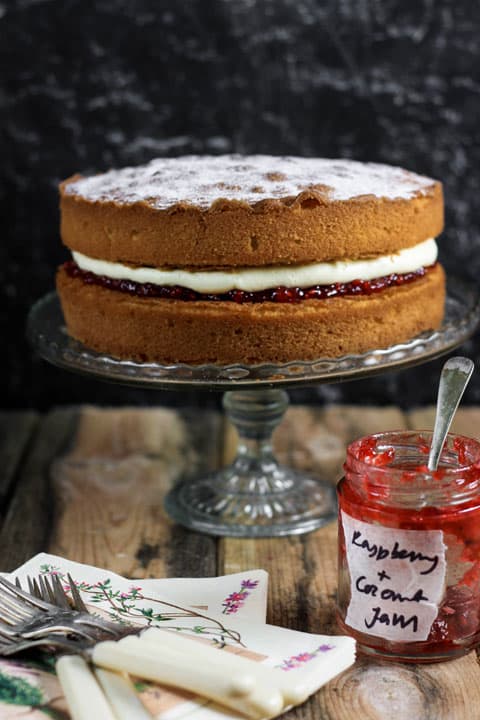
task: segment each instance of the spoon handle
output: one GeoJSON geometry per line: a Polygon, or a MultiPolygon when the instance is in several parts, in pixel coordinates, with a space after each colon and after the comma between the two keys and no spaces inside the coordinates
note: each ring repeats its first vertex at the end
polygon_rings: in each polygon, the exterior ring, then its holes
{"type": "Polygon", "coordinates": [[[467,384],[473,372],[474,364],[469,358],[458,356],[449,359],[443,367],[441,374],[438,393],[435,423],[431,446],[428,461],[428,469],[432,471],[436,470],[448,431],[467,384]]]}

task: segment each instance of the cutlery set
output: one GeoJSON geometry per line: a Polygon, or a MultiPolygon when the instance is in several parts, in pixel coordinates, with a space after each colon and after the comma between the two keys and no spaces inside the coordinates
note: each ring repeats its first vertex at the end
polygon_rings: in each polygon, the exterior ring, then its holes
{"type": "Polygon", "coordinates": [[[59,653],[56,670],[74,720],[94,717],[98,720],[141,720],[150,716],[138,699],[128,675],[183,689],[204,697],[254,720],[274,717],[290,707],[304,701],[313,691],[301,678],[291,678],[279,670],[204,643],[158,628],[145,629],[116,623],[89,613],[72,578],[68,576],[72,598],[70,602],[59,578],[54,576],[28,579],[29,592],[24,591],[17,579],[16,585],[0,577],[0,655],[9,656],[33,649],[59,653]]]}

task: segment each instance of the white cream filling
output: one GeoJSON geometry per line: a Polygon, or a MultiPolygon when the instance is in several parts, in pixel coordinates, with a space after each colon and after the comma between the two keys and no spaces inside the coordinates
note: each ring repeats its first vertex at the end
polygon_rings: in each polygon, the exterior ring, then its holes
{"type": "Polygon", "coordinates": [[[410,248],[403,249],[397,253],[370,259],[286,266],[272,266],[260,268],[244,268],[228,271],[193,271],[181,269],[163,270],[145,267],[130,267],[122,264],[95,259],[74,251],[72,256],[81,270],[115,279],[123,279],[141,283],[149,283],[161,286],[181,286],[203,294],[216,293],[224,293],[235,289],[253,292],[282,286],[303,288],[336,283],[347,283],[356,279],[369,280],[394,273],[401,274],[416,271],[422,267],[431,265],[436,262],[438,250],[434,239],[429,239],[410,248]]]}

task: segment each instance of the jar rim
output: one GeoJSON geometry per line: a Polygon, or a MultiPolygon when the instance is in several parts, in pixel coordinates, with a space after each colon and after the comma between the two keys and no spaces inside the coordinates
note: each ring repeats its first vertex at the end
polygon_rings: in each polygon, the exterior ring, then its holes
{"type": "MultiPolygon", "coordinates": [[[[480,442],[475,439],[453,433],[447,435],[437,471],[428,471],[426,466],[433,432],[429,430],[410,430],[392,430],[376,433],[356,439],[348,445],[345,469],[356,474],[368,472],[370,481],[375,480],[375,484],[382,485],[382,480],[390,486],[399,484],[407,491],[405,480],[408,473],[408,479],[434,483],[437,488],[464,480],[473,474],[480,476],[480,442]],[[395,463],[398,458],[398,451],[407,448],[411,449],[418,464],[417,468],[412,462],[407,466],[395,463]],[[363,453],[368,443],[379,452],[370,456],[363,453]],[[394,454],[390,463],[388,455],[390,448],[394,454]],[[387,454],[383,461],[380,453],[387,454]],[[455,465],[455,455],[458,461],[455,465]],[[377,458],[382,462],[376,463],[377,458]]],[[[415,489],[416,483],[412,483],[411,488],[415,489]]]]}

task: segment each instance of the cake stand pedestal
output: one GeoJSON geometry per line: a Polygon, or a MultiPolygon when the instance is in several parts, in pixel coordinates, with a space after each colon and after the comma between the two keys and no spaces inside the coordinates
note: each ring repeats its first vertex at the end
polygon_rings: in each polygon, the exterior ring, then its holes
{"type": "Polygon", "coordinates": [[[171,517],[186,527],[215,535],[246,537],[275,536],[304,533],[316,529],[336,517],[335,488],[320,479],[278,464],[272,450],[271,435],[289,405],[285,387],[345,381],[423,363],[448,352],[466,340],[476,329],[480,313],[480,300],[474,289],[458,282],[449,282],[445,319],[440,331],[423,334],[405,343],[359,355],[305,362],[292,362],[281,365],[266,364],[251,366],[240,365],[218,366],[163,365],[156,363],[138,363],[116,359],[96,353],[70,338],[66,332],[58,298],[54,292],[39,300],[31,310],[28,322],[28,337],[43,358],[60,367],[108,381],[156,389],[188,389],[225,391],[223,403],[227,415],[238,430],[239,440],[237,455],[232,465],[203,477],[184,478],[166,497],[166,508],[171,517]]]}

